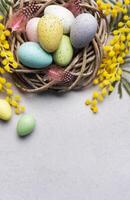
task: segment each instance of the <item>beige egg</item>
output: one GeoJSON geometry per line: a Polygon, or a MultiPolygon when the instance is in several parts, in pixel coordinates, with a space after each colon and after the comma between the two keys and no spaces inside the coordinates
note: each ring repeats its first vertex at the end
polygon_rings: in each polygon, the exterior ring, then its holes
{"type": "Polygon", "coordinates": [[[47,16],[43,16],[39,21],[38,26],[38,40],[43,49],[44,49],[48,52],[54,52],[58,47],[60,43],[63,33],[63,26],[59,18],[53,15],[45,15],[47,16]]]}

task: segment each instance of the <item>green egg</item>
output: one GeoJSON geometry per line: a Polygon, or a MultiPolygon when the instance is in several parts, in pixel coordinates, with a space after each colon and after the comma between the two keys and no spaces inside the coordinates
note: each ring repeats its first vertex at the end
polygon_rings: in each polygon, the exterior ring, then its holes
{"type": "Polygon", "coordinates": [[[22,137],[26,136],[33,132],[34,129],[36,125],[36,122],[33,116],[31,115],[26,115],[28,114],[24,115],[19,119],[19,120],[17,124],[17,134],[22,137]]]}
{"type": "Polygon", "coordinates": [[[63,66],[63,67],[68,65],[71,61],[73,56],[73,49],[71,44],[70,39],[68,36],[64,35],[63,35],[59,46],[57,50],[55,51],[54,56],[54,60],[57,65],[63,66]]]}

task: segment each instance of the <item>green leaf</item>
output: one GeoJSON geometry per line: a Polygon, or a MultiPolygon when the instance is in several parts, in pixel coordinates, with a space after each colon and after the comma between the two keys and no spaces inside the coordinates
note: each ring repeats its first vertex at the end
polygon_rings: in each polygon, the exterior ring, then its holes
{"type": "Polygon", "coordinates": [[[10,6],[14,5],[12,4],[14,3],[8,0],[4,0],[6,1],[4,2],[10,6]]]}
{"type": "Polygon", "coordinates": [[[6,11],[0,3],[0,12],[3,13],[1,14],[5,16],[7,14],[6,11]]]}
{"type": "Polygon", "coordinates": [[[1,3],[4,8],[7,12],[9,11],[9,7],[8,4],[6,4],[4,0],[1,0],[1,3]]]}
{"type": "Polygon", "coordinates": [[[0,12],[5,16],[8,14],[10,6],[12,6],[12,2],[8,0],[0,0],[0,12]]]}
{"type": "Polygon", "coordinates": [[[124,88],[129,96],[130,96],[130,83],[126,78],[122,77],[122,83],[124,88]]]}
{"type": "Polygon", "coordinates": [[[126,58],[125,59],[125,63],[123,64],[130,63],[130,58],[128,57],[126,58]]]}
{"type": "Polygon", "coordinates": [[[122,69],[123,72],[130,74],[130,71],[126,70],[127,69],[122,69]]]}
{"type": "MultiPolygon", "coordinates": [[[[118,82],[116,80],[112,85],[114,87],[115,89],[115,87],[118,82]]],[[[113,91],[111,92],[109,92],[108,95],[111,95],[113,91]]]]}
{"type": "Polygon", "coordinates": [[[122,98],[123,94],[122,96],[122,82],[120,81],[118,85],[118,93],[120,98],[122,98]]]}
{"type": "Polygon", "coordinates": [[[115,5],[115,1],[114,0],[103,0],[105,2],[103,3],[108,3],[108,2],[109,1],[110,4],[111,2],[114,6],[115,5]]]}

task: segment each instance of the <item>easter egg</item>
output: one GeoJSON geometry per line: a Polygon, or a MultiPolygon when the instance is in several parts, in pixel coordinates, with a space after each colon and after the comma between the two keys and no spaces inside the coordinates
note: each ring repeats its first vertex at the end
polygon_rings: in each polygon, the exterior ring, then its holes
{"type": "Polygon", "coordinates": [[[26,28],[26,33],[29,41],[38,42],[37,29],[38,23],[40,18],[36,17],[37,18],[33,18],[28,21],[26,28]]]}
{"type": "Polygon", "coordinates": [[[70,36],[71,41],[73,46],[78,49],[79,48],[87,47],[94,37],[96,33],[98,25],[97,21],[94,17],[94,16],[88,13],[85,13],[81,14],[75,18],[74,22],[71,27],[70,36]]]}
{"type": "Polygon", "coordinates": [[[59,46],[57,50],[55,51],[54,55],[54,59],[55,63],[61,66],[65,66],[69,64],[72,59],[73,55],[73,49],[71,44],[70,39],[68,36],[64,35],[63,35],[59,46]]]}
{"type": "Polygon", "coordinates": [[[17,52],[19,61],[24,65],[30,68],[34,68],[37,69],[46,67],[52,63],[52,58],[51,54],[48,53],[42,49],[38,43],[32,42],[26,42],[22,44],[19,48],[17,52]]]}
{"type": "Polygon", "coordinates": [[[61,22],[58,17],[57,17],[53,15],[47,15],[43,16],[39,21],[38,26],[38,39],[41,46],[48,52],[54,52],[58,47],[63,34],[63,26],[61,22]]]}
{"type": "Polygon", "coordinates": [[[62,22],[64,31],[63,31],[65,34],[70,32],[70,28],[75,18],[71,11],[70,11],[66,8],[59,5],[50,5],[46,7],[44,11],[44,15],[46,15],[51,14],[56,16],[59,17],[59,18],[61,21],[62,22]]]}
{"type": "Polygon", "coordinates": [[[26,115],[28,114],[24,115],[19,119],[19,120],[17,124],[17,134],[22,137],[25,136],[29,135],[34,129],[36,125],[36,122],[33,116],[31,115],[26,115]]]}
{"type": "Polygon", "coordinates": [[[5,100],[4,99],[0,99],[0,119],[6,121],[10,120],[12,115],[12,112],[10,104],[5,100]]]}

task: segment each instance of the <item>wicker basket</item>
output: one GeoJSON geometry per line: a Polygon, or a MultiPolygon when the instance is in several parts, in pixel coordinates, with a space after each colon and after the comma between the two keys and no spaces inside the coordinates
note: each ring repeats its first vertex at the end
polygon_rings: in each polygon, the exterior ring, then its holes
{"type": "MultiPolygon", "coordinates": [[[[107,21],[105,17],[102,13],[98,11],[95,1],[91,0],[84,0],[81,4],[82,12],[88,12],[90,13],[97,19],[98,23],[98,29],[96,34],[93,40],[89,46],[88,48],[81,49],[80,51],[76,52],[71,63],[63,70],[71,72],[75,77],[75,78],[72,83],[66,84],[57,84],[53,81],[45,80],[45,69],[38,70],[26,68],[26,67],[20,64],[19,68],[15,70],[12,69],[13,73],[13,76],[17,86],[23,91],[28,92],[40,92],[48,90],[53,90],[61,92],[64,92],[69,91],[73,89],[80,89],[87,86],[91,85],[92,82],[96,75],[99,65],[100,65],[103,53],[102,51],[102,47],[105,43],[107,39],[107,21]]],[[[16,53],[18,47],[27,40],[25,34],[21,34],[15,33],[12,38],[11,43],[11,48],[17,60],[18,61],[16,53]]],[[[44,8],[48,5],[51,4],[63,4],[66,2],[63,0],[38,0],[37,3],[41,5],[41,7],[37,14],[37,16],[42,16],[39,14],[43,13],[44,8]]],[[[12,13],[14,8],[16,12],[20,7],[24,5],[24,3],[31,2],[28,0],[14,0],[14,4],[13,9],[11,8],[10,12],[10,16],[12,13]]]]}

